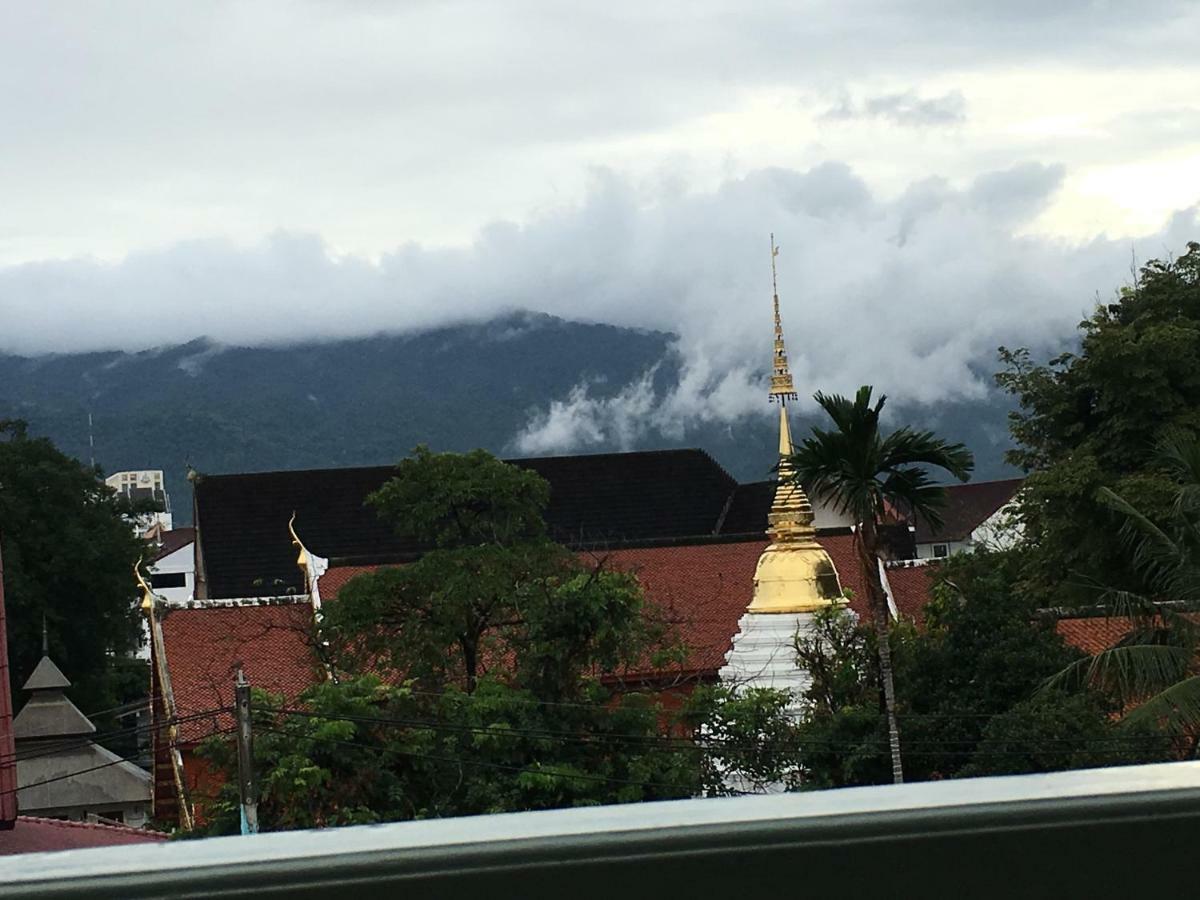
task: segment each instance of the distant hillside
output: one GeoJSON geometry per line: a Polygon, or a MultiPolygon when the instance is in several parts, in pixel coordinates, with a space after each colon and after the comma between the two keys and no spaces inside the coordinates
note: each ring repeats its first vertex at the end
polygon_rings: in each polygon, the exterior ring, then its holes
{"type": "MultiPolygon", "coordinates": [[[[187,465],[205,473],[376,464],[398,460],[419,442],[444,450],[463,450],[481,446],[503,455],[517,455],[511,442],[531,416],[587,378],[594,396],[611,395],[659,362],[655,380],[665,387],[676,375],[667,351],[672,335],[566,321],[539,314],[517,314],[481,324],[458,325],[420,333],[269,348],[219,347],[204,340],[142,353],[107,352],[27,358],[0,354],[0,417],[20,417],[71,455],[88,459],[87,414],[93,414],[96,462],[106,471],[160,467],[166,474],[178,524],[191,521],[187,465]]],[[[651,435],[638,447],[701,446],[743,480],[767,478],[774,460],[775,434],[770,416],[731,425],[698,424],[679,441],[651,435]]],[[[997,395],[987,402],[908,410],[908,421],[937,428],[944,436],[966,441],[977,452],[980,478],[1006,474],[1000,456],[1007,443],[1004,399],[997,395]]]]}

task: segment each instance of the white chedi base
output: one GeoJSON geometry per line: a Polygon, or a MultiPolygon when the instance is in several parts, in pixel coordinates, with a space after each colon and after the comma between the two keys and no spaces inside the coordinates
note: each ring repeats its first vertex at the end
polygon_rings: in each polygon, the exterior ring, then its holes
{"type": "MultiPolygon", "coordinates": [[[[812,682],[811,674],[796,665],[795,636],[807,637],[814,632],[814,613],[747,613],[740,618],[738,632],[733,639],[733,645],[719,674],[722,683],[732,686],[738,692],[755,688],[769,688],[789,692],[791,699],[788,709],[792,716],[799,716],[801,698],[812,682]]],[[[787,788],[786,782],[757,782],[748,780],[742,773],[729,771],[722,776],[727,788],[737,793],[783,793],[787,788]]]]}
{"type": "Polygon", "coordinates": [[[798,714],[800,699],[812,682],[810,674],[796,663],[795,636],[807,637],[814,632],[814,612],[769,614],[746,612],[740,619],[738,632],[733,639],[733,645],[719,674],[722,683],[732,685],[739,690],[747,688],[771,688],[790,692],[792,696],[791,712],[798,714]]]}

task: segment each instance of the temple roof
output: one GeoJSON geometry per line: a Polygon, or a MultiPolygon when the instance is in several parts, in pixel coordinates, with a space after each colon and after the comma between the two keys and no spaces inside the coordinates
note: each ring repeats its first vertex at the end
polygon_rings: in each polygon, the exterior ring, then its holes
{"type": "MultiPolygon", "coordinates": [[[[304,597],[292,601],[252,602],[213,601],[172,608],[161,623],[177,712],[183,718],[232,704],[235,670],[240,664],[253,685],[291,700],[322,676],[320,665],[311,648],[312,608],[304,597]]],[[[627,677],[670,683],[682,680],[715,678],[752,596],[754,570],[767,541],[763,539],[580,551],[584,560],[603,559],[606,565],[636,574],[650,603],[662,611],[688,653],[682,663],[670,669],[625,673],[627,677]]],[[[843,585],[852,594],[851,607],[860,615],[867,615],[866,592],[850,534],[817,536],[837,568],[843,585]]],[[[324,602],[333,602],[348,580],[377,566],[332,566],[319,581],[324,602]]],[[[227,714],[216,713],[180,725],[184,742],[192,742],[233,723],[227,714]]]]}
{"type": "MultiPolygon", "coordinates": [[[[278,595],[303,589],[286,525],[294,510],[296,528],[310,550],[337,565],[401,562],[422,551],[418,544],[397,537],[363,501],[396,473],[390,466],[204,476],[196,484],[196,517],[208,598],[278,595]]],[[[553,538],[573,547],[614,547],[682,542],[749,531],[761,535],[773,491],[759,487],[744,493],[732,477],[704,451],[691,449],[519,459],[509,462],[540,474],[550,483],[551,494],[546,516],[553,538]],[[737,511],[732,520],[727,514],[736,503],[737,511]]]]}

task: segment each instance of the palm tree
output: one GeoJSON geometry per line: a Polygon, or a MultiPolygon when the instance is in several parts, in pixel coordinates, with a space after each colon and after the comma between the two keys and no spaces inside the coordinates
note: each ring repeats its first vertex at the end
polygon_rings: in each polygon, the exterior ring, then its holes
{"type": "Polygon", "coordinates": [[[857,524],[855,544],[877,638],[881,686],[887,718],[894,782],[903,782],[889,634],[889,612],[879,570],[879,528],[890,508],[898,508],[923,517],[936,527],[942,523],[939,512],[944,500],[944,489],[933,482],[928,467],[943,469],[962,482],[968,479],[974,465],[972,453],[962,444],[950,444],[930,432],[903,427],[884,437],[880,431],[880,415],[887,398],[883,395],[872,405],[872,386],[861,386],[854,399],[817,392],[814,398],[836,427],[828,431],[816,427],[790,456],[793,480],[806,486],[813,494],[851,516],[857,524]]]}
{"type": "Polygon", "coordinates": [[[1175,482],[1174,500],[1164,525],[1157,525],[1128,501],[1106,487],[1098,490],[1100,500],[1125,518],[1120,532],[1135,566],[1143,576],[1149,592],[1145,593],[1101,588],[1101,601],[1108,615],[1129,622],[1130,630],[1115,646],[1072,664],[1046,682],[1042,689],[1090,687],[1111,695],[1124,712],[1123,721],[1128,726],[1152,726],[1192,741],[1192,756],[1200,752],[1200,624],[1189,615],[1200,603],[1200,443],[1194,435],[1174,429],[1164,436],[1155,454],[1161,470],[1175,482]]]}

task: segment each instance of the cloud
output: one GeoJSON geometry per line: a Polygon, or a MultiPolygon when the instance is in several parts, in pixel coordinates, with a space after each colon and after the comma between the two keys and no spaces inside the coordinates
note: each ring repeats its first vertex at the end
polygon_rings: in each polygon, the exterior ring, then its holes
{"type": "MultiPolygon", "coordinates": [[[[46,261],[0,268],[0,349],[28,353],[147,348],[206,336],[218,346],[318,341],[377,332],[419,329],[526,308],[569,318],[668,331],[678,335],[668,366],[616,391],[598,391],[582,372],[576,388],[535,413],[515,441],[524,452],[576,449],[606,442],[633,446],[644,429],[681,436],[695,420],[735,424],[744,416],[762,414],[763,381],[770,365],[771,311],[767,231],[776,234],[783,321],[798,389],[805,398],[817,389],[847,391],[872,382],[898,402],[931,403],[982,396],[998,344],[1053,349],[1069,338],[1098,295],[1109,296],[1126,278],[1131,249],[1142,260],[1180,249],[1200,232],[1196,209],[1179,212],[1159,231],[1135,242],[1100,238],[1077,244],[1023,234],[1021,228],[1050,202],[1065,173],[1057,166],[1030,162],[980,175],[961,186],[936,178],[919,180],[895,197],[880,196],[846,164],[830,162],[805,170],[762,168],[708,190],[650,189],[618,173],[598,170],[585,200],[547,211],[524,222],[498,221],[482,229],[469,246],[446,249],[407,244],[375,260],[336,252],[317,236],[279,232],[254,245],[198,240],[132,254],[115,263],[90,260],[46,261]]],[[[203,378],[204,348],[186,365],[203,378]]]]}
{"type": "Polygon", "coordinates": [[[867,97],[856,103],[846,96],[839,103],[822,114],[821,118],[827,121],[846,121],[858,119],[876,119],[889,121],[894,124],[907,127],[930,127],[962,124],[966,119],[966,100],[960,91],[951,91],[940,96],[922,97],[912,90],[867,97]]]}

